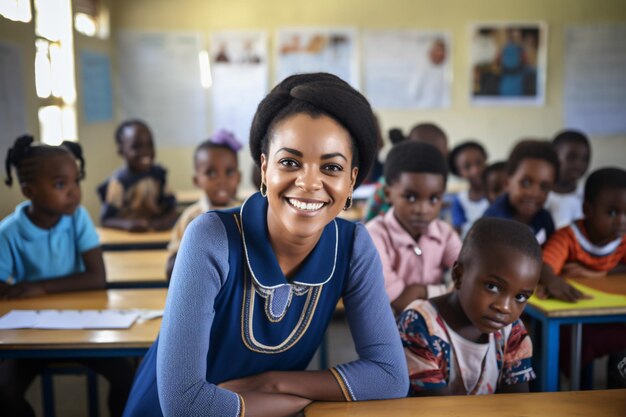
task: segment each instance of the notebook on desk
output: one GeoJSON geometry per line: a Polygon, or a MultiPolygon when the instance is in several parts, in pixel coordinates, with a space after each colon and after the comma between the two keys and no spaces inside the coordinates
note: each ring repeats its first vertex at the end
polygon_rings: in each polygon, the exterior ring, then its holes
{"type": "Polygon", "coordinates": [[[589,299],[582,299],[574,303],[553,299],[540,299],[536,297],[531,297],[528,303],[542,310],[551,312],[571,310],[577,310],[600,309],[620,307],[626,307],[626,295],[613,294],[594,289],[576,282],[568,281],[573,286],[584,293],[594,297],[589,299]]]}

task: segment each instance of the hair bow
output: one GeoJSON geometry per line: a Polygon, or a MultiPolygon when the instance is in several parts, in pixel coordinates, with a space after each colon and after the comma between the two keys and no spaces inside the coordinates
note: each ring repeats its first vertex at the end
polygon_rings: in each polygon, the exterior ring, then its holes
{"type": "Polygon", "coordinates": [[[211,141],[216,144],[220,144],[225,145],[231,148],[234,152],[238,152],[242,147],[241,143],[237,139],[232,132],[222,129],[220,129],[212,136],[211,141]]]}

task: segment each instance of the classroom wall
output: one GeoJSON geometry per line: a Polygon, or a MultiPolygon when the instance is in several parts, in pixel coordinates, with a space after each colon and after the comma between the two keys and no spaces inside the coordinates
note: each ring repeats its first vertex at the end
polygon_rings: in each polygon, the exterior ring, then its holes
{"type": "MultiPolygon", "coordinates": [[[[448,133],[452,145],[468,138],[477,138],[486,144],[493,159],[505,158],[515,141],[523,137],[548,138],[563,127],[564,27],[568,24],[619,22],[626,22],[626,4],[620,0],[527,0],[523,1],[461,0],[389,0],[383,1],[345,0],[291,1],[279,0],[184,0],[173,2],[166,0],[141,0],[127,1],[113,0],[112,29],[159,30],[190,30],[207,31],[241,29],[266,29],[269,33],[271,42],[276,29],[286,26],[310,25],[315,26],[353,26],[359,29],[418,28],[451,30],[453,38],[453,100],[451,108],[443,110],[378,111],[385,132],[389,127],[400,127],[406,131],[418,121],[432,120],[442,125],[448,133]],[[539,107],[472,107],[469,102],[469,22],[484,21],[513,20],[542,20],[548,23],[548,63],[546,105],[539,107]]],[[[593,139],[593,168],[602,165],[615,165],[626,167],[626,135],[593,139]]],[[[166,166],[175,167],[185,166],[190,159],[191,149],[180,149],[175,152],[162,151],[159,158],[166,166]]],[[[174,187],[188,188],[190,171],[170,169],[170,179],[174,187]]]]}
{"type": "MultiPolygon", "coordinates": [[[[96,185],[110,174],[112,164],[117,163],[117,157],[113,143],[113,132],[117,123],[113,120],[105,122],[93,123],[85,123],[81,98],[80,60],[79,55],[82,50],[97,52],[112,57],[112,40],[87,37],[74,32],[75,63],[77,90],[77,117],[79,141],[82,146],[86,162],[86,178],[82,185],[83,204],[87,207],[93,219],[97,219],[100,205],[95,191],[96,185]]],[[[0,41],[14,43],[20,45],[23,51],[22,60],[25,99],[27,130],[35,136],[39,138],[39,124],[37,113],[40,102],[36,95],[34,67],[35,47],[34,20],[28,23],[16,22],[0,17],[0,41]]],[[[4,184],[0,184],[2,188],[0,203],[0,218],[4,217],[13,211],[15,206],[24,199],[18,185],[14,184],[12,188],[8,188],[4,184]]],[[[1,155],[3,171],[4,178],[4,161],[5,155],[1,155]]],[[[107,0],[103,2],[105,7],[109,4],[107,0]]]]}
{"type": "MultiPolygon", "coordinates": [[[[452,145],[468,138],[475,138],[485,143],[493,159],[504,159],[515,141],[523,137],[550,137],[563,127],[564,29],[567,24],[626,22],[626,5],[623,0],[500,0],[440,0],[436,2],[428,0],[318,0],[314,1],[294,0],[178,0],[110,0],[112,39],[118,29],[151,30],[194,30],[208,32],[217,30],[266,29],[272,42],[275,29],[287,26],[352,26],[358,29],[442,29],[452,32],[453,50],[453,99],[451,108],[442,110],[378,111],[384,132],[391,127],[399,127],[406,131],[417,122],[431,120],[443,126],[448,133],[452,145]],[[469,23],[477,21],[499,21],[504,20],[544,20],[548,25],[548,58],[546,104],[540,107],[472,107],[469,102],[469,23]]],[[[119,166],[120,160],[115,154],[112,136],[116,123],[112,122],[88,125],[84,123],[79,102],[79,136],[87,151],[88,177],[83,186],[84,202],[95,219],[98,212],[98,204],[93,190],[98,182],[119,166]]],[[[157,159],[169,169],[170,184],[176,189],[191,189],[191,147],[157,149],[157,159]]],[[[612,137],[592,138],[593,152],[592,168],[605,165],[614,165],[626,168],[626,134],[612,137]]],[[[34,52],[32,33],[23,28],[29,24],[17,24],[0,18],[0,39],[15,39],[34,52]]],[[[113,40],[99,41],[76,35],[75,48],[90,48],[112,55],[115,81],[115,44],[113,40]]],[[[20,198],[14,189],[9,197],[0,199],[0,216],[8,214],[20,198]]],[[[36,118],[34,100],[28,99],[29,125],[35,132],[36,118]]],[[[33,80],[34,74],[29,61],[25,80],[33,80]]],[[[242,155],[240,165],[251,164],[248,155],[242,155]]],[[[248,169],[244,166],[244,179],[248,185],[248,169]]],[[[34,83],[27,92],[34,95],[34,83]]]]}

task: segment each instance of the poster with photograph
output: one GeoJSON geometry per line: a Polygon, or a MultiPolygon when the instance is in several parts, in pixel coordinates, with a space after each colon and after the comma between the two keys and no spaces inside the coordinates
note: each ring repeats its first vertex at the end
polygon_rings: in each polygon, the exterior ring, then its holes
{"type": "Polygon", "coordinates": [[[299,73],[326,72],[336,75],[358,89],[359,85],[359,78],[358,65],[359,61],[355,30],[343,28],[284,28],[278,30],[276,46],[276,72],[275,83],[279,82],[288,76],[299,73]]]}
{"type": "Polygon", "coordinates": [[[519,105],[543,105],[545,100],[547,52],[547,26],[541,22],[502,22],[498,23],[484,23],[474,24],[471,29],[470,63],[471,69],[471,100],[472,104],[519,105]]]}
{"type": "Polygon", "coordinates": [[[233,31],[212,33],[210,40],[210,54],[212,81],[211,91],[212,101],[212,122],[213,130],[224,129],[232,131],[243,145],[247,147],[251,123],[258,104],[268,92],[268,59],[267,36],[265,32],[233,31]]]}
{"type": "Polygon", "coordinates": [[[365,92],[373,107],[379,109],[445,108],[450,106],[452,73],[451,62],[451,35],[445,32],[409,30],[387,30],[383,31],[366,31],[363,36],[364,72],[365,92]]]}

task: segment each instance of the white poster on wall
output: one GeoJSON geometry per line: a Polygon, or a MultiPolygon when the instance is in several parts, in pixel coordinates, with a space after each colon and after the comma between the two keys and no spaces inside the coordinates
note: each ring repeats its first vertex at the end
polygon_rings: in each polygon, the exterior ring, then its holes
{"type": "Polygon", "coordinates": [[[603,135],[626,134],[626,42],[626,24],[604,24],[598,25],[573,26],[566,29],[565,41],[564,119],[567,127],[579,129],[591,135],[603,135]]]}
{"type": "Polygon", "coordinates": [[[354,87],[359,89],[359,61],[356,30],[347,28],[282,28],[277,31],[276,52],[276,70],[275,83],[279,82],[288,76],[299,73],[326,72],[336,75],[346,81],[354,87]]]}
{"type": "Polygon", "coordinates": [[[197,144],[201,139],[207,137],[207,114],[206,91],[202,86],[199,54],[203,50],[202,37],[199,32],[162,32],[120,31],[117,38],[118,52],[119,95],[123,118],[141,118],[151,127],[157,145],[173,146],[197,144]]]}
{"type": "Polygon", "coordinates": [[[22,63],[23,55],[18,45],[10,43],[0,42],[0,154],[3,158],[18,136],[27,133],[24,85],[22,63]]]}
{"type": "Polygon", "coordinates": [[[373,107],[379,109],[441,108],[450,106],[452,73],[451,62],[451,37],[449,33],[440,31],[396,30],[385,30],[383,31],[368,31],[363,34],[364,75],[365,92],[373,107]]]}
{"type": "MultiPolygon", "coordinates": [[[[228,31],[230,32],[215,32],[210,39],[210,53],[212,80],[211,92],[213,113],[213,130],[224,129],[232,131],[242,144],[247,147],[252,119],[259,103],[268,92],[268,58],[267,35],[263,32],[228,31]]],[[[244,149],[245,154],[249,153],[244,149]]]]}

